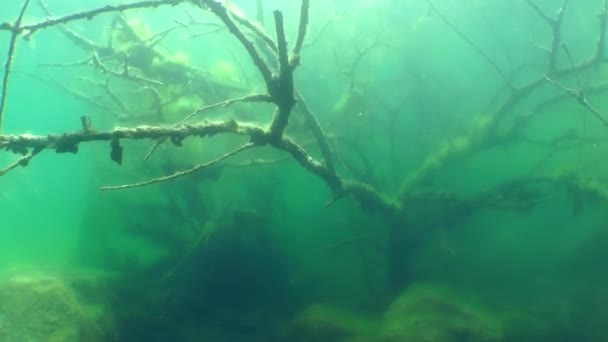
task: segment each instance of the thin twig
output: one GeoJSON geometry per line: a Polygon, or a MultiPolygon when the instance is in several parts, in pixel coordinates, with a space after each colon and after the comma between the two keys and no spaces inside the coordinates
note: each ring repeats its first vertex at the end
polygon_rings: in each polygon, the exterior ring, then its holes
{"type": "Polygon", "coordinates": [[[158,149],[167,139],[168,138],[164,137],[159,139],[149,148],[149,149],[145,156],[144,155],[144,160],[149,160],[151,157],[158,149]]]}
{"type": "Polygon", "coordinates": [[[256,166],[264,166],[275,165],[286,162],[291,160],[289,156],[277,159],[268,159],[254,158],[243,162],[237,163],[229,163],[225,164],[225,167],[232,168],[246,168],[256,166]]]}
{"type": "Polygon", "coordinates": [[[126,62],[124,65],[123,72],[119,72],[112,70],[106,66],[101,62],[97,53],[93,53],[92,62],[94,66],[98,68],[103,72],[119,78],[130,80],[143,84],[147,85],[164,86],[164,83],[156,80],[150,79],[133,74],[129,72],[130,68],[126,62]]]}
{"type": "Polygon", "coordinates": [[[56,18],[50,18],[36,23],[20,26],[17,28],[5,25],[0,26],[0,30],[8,30],[17,32],[19,34],[24,33],[29,37],[37,31],[43,29],[54,26],[68,23],[74,21],[85,19],[90,20],[99,15],[109,13],[121,12],[132,9],[153,8],[163,5],[169,5],[174,6],[184,2],[188,2],[191,0],[147,0],[121,5],[109,5],[91,10],[79,12],[56,18]]]}
{"type": "Polygon", "coordinates": [[[597,118],[606,126],[608,127],[608,120],[591,105],[586,98],[581,90],[574,90],[563,86],[554,80],[546,76],[546,80],[554,85],[577,100],[577,102],[590,112],[597,118]]]}
{"type": "Polygon", "coordinates": [[[277,48],[275,43],[271,37],[267,34],[266,34],[262,28],[240,14],[233,11],[229,12],[233,18],[240,24],[244,26],[250,30],[268,46],[274,51],[276,52],[277,48]]]}
{"type": "Polygon", "coordinates": [[[222,27],[218,28],[210,29],[209,30],[201,32],[190,32],[190,34],[184,35],[183,38],[188,39],[193,39],[201,37],[219,32],[225,29],[222,27]]]}
{"type": "MultiPolygon", "coordinates": [[[[104,56],[108,54],[113,54],[114,52],[111,48],[102,46],[82,36],[76,32],[70,29],[66,25],[62,25],[58,27],[71,41],[78,45],[83,47],[88,50],[93,51],[97,51],[97,53],[104,56]]],[[[48,17],[53,17],[53,15],[45,1],[46,0],[38,0],[40,6],[48,17]]],[[[87,64],[91,60],[87,59],[87,64]]]]}
{"type": "Polygon", "coordinates": [[[4,67],[4,71],[1,94],[0,95],[0,133],[2,130],[2,119],[6,104],[6,98],[8,87],[9,76],[13,60],[16,44],[16,40],[18,36],[21,25],[22,20],[26,10],[31,0],[25,0],[18,17],[15,22],[11,28],[11,36],[9,46],[7,59],[4,67]]]}
{"type": "Polygon", "coordinates": [[[193,112],[180,121],[180,123],[185,122],[200,114],[213,109],[229,106],[236,103],[261,102],[271,102],[270,96],[265,94],[253,94],[255,95],[250,95],[238,98],[231,99],[223,101],[213,104],[197,109],[193,112]]]}
{"type": "MultiPolygon", "coordinates": [[[[77,91],[72,89],[60,82],[49,77],[44,76],[39,73],[21,72],[28,76],[50,85],[55,86],[73,96],[73,97],[86,103],[94,106],[110,114],[117,119],[125,118],[125,113],[121,113],[110,106],[103,103],[99,102],[83,93],[77,91]]],[[[105,86],[102,84],[97,84],[93,83],[90,79],[86,78],[82,78],[83,81],[88,82],[96,86],[101,87],[105,86]]]]}
{"type": "Polygon", "coordinates": [[[306,124],[313,134],[318,143],[325,165],[330,171],[335,172],[333,151],[325,133],[322,128],[316,116],[301,94],[296,90],[297,105],[303,114],[306,124]]]}
{"type": "Polygon", "coordinates": [[[309,21],[309,7],[310,5],[309,0],[301,0],[300,18],[299,25],[298,34],[295,46],[293,51],[294,55],[299,55],[304,42],[307,30],[307,26],[309,21]]]}
{"type": "Polygon", "coordinates": [[[10,171],[20,166],[27,166],[33,157],[43,150],[34,150],[33,152],[29,152],[17,160],[13,163],[3,169],[0,169],[0,176],[3,176],[10,171]]]}
{"type": "Polygon", "coordinates": [[[526,0],[527,4],[543,19],[548,23],[551,24],[554,22],[554,19],[547,15],[536,3],[531,0],[526,0]]]}
{"type": "Polygon", "coordinates": [[[600,29],[595,57],[595,60],[599,62],[604,58],[605,54],[606,32],[608,21],[608,0],[604,0],[604,5],[599,14],[600,29]]]}
{"type": "MultiPolygon", "coordinates": [[[[356,82],[355,78],[355,74],[357,69],[359,65],[367,55],[373,51],[373,49],[383,44],[380,39],[382,35],[382,31],[379,31],[373,42],[369,45],[362,49],[359,46],[357,42],[354,37],[350,36],[356,51],[356,56],[351,66],[349,71],[344,72],[350,79],[349,87],[350,91],[354,91],[356,82]]],[[[334,53],[337,59],[338,52],[334,48],[334,53]]]]}
{"type": "Polygon", "coordinates": [[[115,186],[106,186],[99,189],[102,191],[109,191],[129,189],[134,188],[146,186],[154,184],[168,181],[189,175],[214,165],[245,150],[257,146],[253,143],[249,142],[215,159],[186,170],[179,171],[167,176],[160,177],[141,182],[121,185],[115,186]]]}
{"type": "MultiPolygon", "coordinates": [[[[238,98],[227,100],[197,109],[186,117],[184,119],[180,120],[178,124],[184,123],[196,116],[202,113],[213,109],[222,107],[226,107],[235,103],[242,102],[270,102],[270,96],[263,94],[256,94],[238,98]]],[[[156,151],[167,139],[163,138],[156,141],[150,148],[148,152],[144,157],[144,160],[148,160],[156,151]]]]}
{"type": "Polygon", "coordinates": [[[263,0],[256,0],[256,19],[260,24],[263,28],[265,20],[264,19],[264,4],[263,0]]]}
{"type": "Polygon", "coordinates": [[[442,13],[434,4],[431,0],[427,0],[431,9],[437,14],[441,21],[449,27],[466,43],[470,46],[483,58],[492,66],[502,79],[509,89],[514,90],[512,83],[503,71],[493,59],[477,44],[473,41],[455,25],[445,17],[442,13]]]}
{"type": "Polygon", "coordinates": [[[562,5],[558,11],[555,19],[546,14],[536,3],[531,0],[525,0],[541,18],[546,21],[552,30],[552,45],[549,51],[549,58],[548,75],[552,75],[556,71],[557,67],[557,56],[559,49],[559,47],[562,43],[561,25],[563,21],[563,17],[565,12],[565,9],[569,1],[570,0],[563,0],[562,5]]]}

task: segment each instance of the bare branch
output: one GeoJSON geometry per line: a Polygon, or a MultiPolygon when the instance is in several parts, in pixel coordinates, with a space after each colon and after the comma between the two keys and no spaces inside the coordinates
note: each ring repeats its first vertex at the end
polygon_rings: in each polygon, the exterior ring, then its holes
{"type": "Polygon", "coordinates": [[[302,0],[301,3],[300,15],[300,19],[297,40],[293,51],[294,55],[299,55],[306,35],[308,22],[309,22],[309,0],[302,0]]]}
{"type": "Polygon", "coordinates": [[[10,171],[20,166],[27,166],[32,158],[40,152],[43,150],[34,150],[33,152],[29,152],[27,153],[16,161],[5,168],[4,169],[0,169],[0,176],[3,176],[10,171]]]}
{"type": "Polygon", "coordinates": [[[303,114],[306,124],[312,132],[319,145],[321,153],[323,157],[324,162],[326,166],[330,171],[335,172],[333,151],[332,150],[326,135],[321,126],[316,116],[303,97],[296,89],[297,106],[303,114]]]}
{"type": "Polygon", "coordinates": [[[276,44],[270,36],[264,32],[262,28],[240,14],[233,11],[231,11],[231,16],[240,24],[244,26],[250,30],[268,46],[270,47],[272,51],[276,52],[277,48],[276,44]]]}
{"type": "MultiPolygon", "coordinates": [[[[297,99],[297,103],[303,114],[307,125],[312,131],[319,144],[324,160],[326,167],[334,173],[333,158],[331,148],[327,138],[320,124],[311,108],[307,104],[297,89],[294,89],[295,95],[297,99]]],[[[279,53],[279,49],[272,39],[257,26],[245,18],[233,13],[233,15],[238,22],[249,28],[274,52],[278,54],[279,53]],[[257,28],[254,30],[251,28],[257,28]]],[[[302,26],[308,19],[309,0],[305,0],[302,3],[300,23],[300,34],[307,28],[302,26]]],[[[297,58],[288,64],[293,68],[299,63],[297,58]]]]}
{"type": "Polygon", "coordinates": [[[462,40],[470,46],[483,58],[492,66],[502,79],[507,86],[512,90],[515,90],[509,79],[506,75],[494,60],[478,45],[473,41],[455,25],[448,20],[438,9],[431,0],[427,0],[431,9],[438,15],[442,22],[452,29],[462,40]]]}
{"type": "Polygon", "coordinates": [[[101,62],[97,53],[94,53],[92,60],[94,66],[98,68],[103,72],[111,75],[116,77],[130,80],[147,85],[163,86],[164,84],[159,81],[135,75],[130,72],[130,68],[126,60],[122,72],[118,72],[110,69],[101,62]]]}
{"type": "Polygon", "coordinates": [[[24,32],[28,38],[37,31],[46,28],[68,23],[74,21],[85,19],[90,20],[97,16],[102,14],[120,12],[133,9],[151,8],[155,8],[162,5],[169,5],[173,6],[189,1],[187,0],[147,0],[121,5],[109,5],[91,10],[79,12],[56,18],[51,18],[35,23],[17,27],[13,25],[7,24],[0,26],[0,30],[9,30],[20,34],[24,32]]]}
{"type": "MultiPolygon", "coordinates": [[[[383,32],[379,31],[373,42],[367,46],[363,48],[361,48],[353,36],[350,37],[352,41],[356,51],[356,56],[351,65],[349,70],[343,71],[343,73],[349,77],[349,88],[352,92],[355,88],[356,81],[355,74],[357,69],[359,65],[367,55],[371,53],[374,49],[381,45],[385,45],[380,40],[383,32]]],[[[338,51],[333,50],[337,60],[338,51]]]]}
{"type": "Polygon", "coordinates": [[[569,0],[563,0],[562,5],[558,11],[556,19],[552,18],[541,10],[536,3],[531,0],[525,0],[534,10],[544,20],[548,23],[551,28],[552,32],[552,45],[549,54],[549,58],[548,75],[552,75],[556,71],[557,67],[557,55],[559,51],[559,48],[562,43],[561,24],[562,24],[564,12],[569,0]]]}
{"type": "Polygon", "coordinates": [[[60,153],[70,152],[77,153],[79,143],[98,141],[112,141],[118,139],[134,139],[132,140],[171,138],[175,141],[180,141],[191,136],[210,136],[221,133],[228,133],[251,136],[252,140],[266,134],[263,129],[252,125],[240,124],[234,121],[222,121],[218,122],[207,122],[195,124],[183,124],[168,126],[141,126],[130,128],[119,128],[109,131],[102,131],[76,132],[60,134],[38,135],[25,134],[19,135],[0,135],[0,149],[18,153],[29,148],[40,149],[53,149],[60,153]]]}
{"type": "Polygon", "coordinates": [[[599,11],[599,19],[600,27],[599,31],[597,47],[596,49],[595,60],[598,61],[602,60],[605,56],[606,32],[607,27],[608,23],[608,0],[605,0],[603,8],[599,11]]]}
{"type": "Polygon", "coordinates": [[[256,0],[256,20],[261,24],[259,25],[264,26],[264,4],[263,0],[256,0]]]}
{"type": "Polygon", "coordinates": [[[552,24],[554,23],[554,19],[547,15],[536,3],[531,0],[526,0],[527,4],[540,16],[544,19],[547,23],[552,24]]]}
{"type": "Polygon", "coordinates": [[[250,159],[246,161],[238,163],[229,163],[225,164],[225,167],[232,168],[246,168],[256,166],[264,166],[275,165],[286,162],[292,159],[288,156],[284,156],[286,157],[275,159],[266,159],[256,158],[250,159]]]}
{"type": "Polygon", "coordinates": [[[290,114],[292,109],[296,102],[294,96],[293,66],[289,63],[287,44],[285,36],[282,13],[279,11],[274,11],[275,24],[276,28],[278,53],[279,57],[279,65],[280,69],[278,79],[273,80],[269,90],[269,94],[278,108],[273,118],[270,129],[272,137],[278,141],[282,136],[288,124],[290,114]]]}
{"type": "Polygon", "coordinates": [[[274,13],[276,31],[277,39],[277,44],[280,67],[281,68],[279,77],[286,77],[286,74],[291,73],[289,62],[288,55],[287,43],[284,28],[283,17],[282,12],[276,10],[274,13]]]}
{"type": "Polygon", "coordinates": [[[179,122],[185,122],[200,114],[216,108],[226,107],[236,103],[259,102],[271,102],[270,96],[265,94],[256,94],[250,95],[244,97],[231,99],[223,101],[213,104],[197,109],[179,122]]]}
{"type": "Polygon", "coordinates": [[[588,101],[581,90],[575,90],[568,88],[564,87],[554,80],[546,76],[546,80],[554,85],[577,100],[578,103],[590,112],[597,118],[606,126],[608,127],[608,120],[593,107],[588,101]]]}
{"type": "MultiPolygon", "coordinates": [[[[9,44],[8,54],[6,62],[5,62],[3,79],[2,83],[2,87],[0,95],[0,133],[2,129],[2,121],[3,115],[5,108],[6,102],[6,98],[8,87],[9,76],[13,60],[16,43],[17,38],[21,27],[21,23],[26,10],[31,0],[25,0],[18,17],[14,23],[11,28],[11,36],[9,44]]],[[[0,29],[2,29],[1,25],[0,29]]]]}
{"type": "MultiPolygon", "coordinates": [[[[564,101],[572,99],[572,95],[567,91],[562,94],[557,95],[550,98],[537,104],[532,110],[529,116],[533,116],[537,113],[548,107],[555,105],[564,101]]],[[[602,82],[585,87],[585,95],[604,93],[608,91],[608,82],[602,82]]]]}
{"type": "Polygon", "coordinates": [[[109,191],[129,189],[134,188],[141,187],[158,183],[165,182],[192,174],[199,171],[214,165],[245,150],[256,146],[255,144],[250,142],[239,147],[215,159],[205,163],[196,166],[190,169],[179,171],[170,175],[164,176],[141,182],[115,186],[107,186],[100,189],[102,191],[109,191]]]}
{"type": "MultiPolygon", "coordinates": [[[[184,123],[196,116],[204,112],[217,108],[226,107],[235,103],[242,102],[271,102],[270,96],[263,94],[256,94],[238,98],[227,100],[221,102],[206,106],[196,110],[180,121],[179,123],[184,123]]],[[[161,145],[167,140],[164,138],[156,141],[145,156],[143,160],[148,160],[157,149],[161,145]]]]}
{"type": "MultiPolygon", "coordinates": [[[[66,25],[62,25],[58,27],[68,38],[77,45],[83,47],[88,50],[95,51],[103,56],[114,53],[114,51],[110,48],[99,45],[70,29],[66,25]]],[[[48,17],[53,17],[53,15],[45,1],[46,0],[38,0],[40,6],[48,17]]],[[[91,61],[87,59],[87,64],[91,61]]]]}
{"type": "MultiPolygon", "coordinates": [[[[116,110],[110,106],[100,102],[96,100],[57,81],[49,77],[46,77],[39,73],[34,73],[24,72],[24,74],[28,76],[36,79],[42,82],[50,85],[55,86],[71,95],[75,98],[100,109],[110,114],[117,119],[121,119],[125,117],[125,114],[120,112],[116,110]]],[[[83,80],[92,84],[96,86],[105,87],[105,85],[95,84],[88,78],[83,78],[83,80]]]]}
{"type": "Polygon", "coordinates": [[[246,50],[252,59],[256,67],[257,67],[270,91],[272,80],[272,73],[268,65],[262,58],[252,42],[248,40],[242,31],[238,27],[229,15],[227,10],[221,2],[212,0],[203,0],[204,4],[224,23],[229,30],[240,42],[246,50]]]}

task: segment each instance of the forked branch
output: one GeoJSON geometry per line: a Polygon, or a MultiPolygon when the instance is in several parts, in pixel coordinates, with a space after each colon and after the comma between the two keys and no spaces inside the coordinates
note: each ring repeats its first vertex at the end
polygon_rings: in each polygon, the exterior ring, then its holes
{"type": "Polygon", "coordinates": [[[7,59],[5,63],[4,70],[1,93],[0,94],[0,133],[2,130],[2,124],[3,114],[5,109],[6,103],[6,97],[8,89],[9,76],[13,60],[17,37],[18,37],[21,27],[21,23],[26,10],[31,0],[26,0],[23,5],[19,14],[15,22],[12,26],[7,23],[0,25],[0,29],[7,28],[11,30],[11,36],[9,44],[8,53],[7,59]]]}

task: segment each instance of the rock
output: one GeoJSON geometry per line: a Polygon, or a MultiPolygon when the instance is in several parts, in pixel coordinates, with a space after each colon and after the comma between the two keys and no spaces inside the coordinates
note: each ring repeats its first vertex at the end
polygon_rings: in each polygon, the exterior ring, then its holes
{"type": "Polygon", "coordinates": [[[334,342],[351,341],[358,336],[364,335],[371,331],[375,331],[378,324],[376,320],[326,305],[314,305],[304,310],[293,319],[287,326],[283,334],[281,341],[298,342],[334,342]]]}
{"type": "Polygon", "coordinates": [[[483,305],[479,299],[469,295],[460,293],[445,286],[425,284],[410,287],[393,302],[386,313],[383,326],[377,338],[368,339],[364,341],[393,342],[457,342],[461,341],[474,342],[498,342],[503,340],[503,329],[499,318],[488,308],[483,305]]]}
{"type": "Polygon", "coordinates": [[[59,279],[51,276],[32,274],[9,275],[0,280],[0,341],[7,342],[77,342],[81,341],[92,342],[103,340],[100,331],[89,312],[79,301],[76,292],[59,279]]]}
{"type": "Polygon", "coordinates": [[[459,292],[446,286],[429,284],[418,284],[410,287],[393,301],[383,317],[375,318],[349,312],[323,305],[317,305],[310,307],[299,314],[288,325],[282,341],[305,342],[463,342],[500,342],[504,340],[502,320],[498,314],[490,309],[474,296],[459,292]]]}

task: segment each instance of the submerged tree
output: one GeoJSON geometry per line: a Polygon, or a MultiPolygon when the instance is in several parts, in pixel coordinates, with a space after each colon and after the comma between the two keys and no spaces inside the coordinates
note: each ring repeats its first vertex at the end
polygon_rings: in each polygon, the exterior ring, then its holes
{"type": "MultiPolygon", "coordinates": [[[[595,52],[578,63],[562,37],[563,18],[571,3],[564,0],[555,15],[548,14],[531,0],[525,2],[551,30],[551,45],[546,51],[546,67],[538,75],[521,81],[517,65],[508,72],[433,2],[428,0],[429,14],[440,20],[494,70],[503,84],[501,93],[493,99],[486,114],[455,137],[449,137],[407,174],[401,166],[399,124],[405,102],[394,108],[359,80],[359,64],[372,49],[385,45],[380,38],[363,48],[353,36],[357,55],[345,74],[349,79],[346,92],[336,103],[330,133],[326,131],[294,81],[294,74],[306,60],[303,48],[309,36],[309,0],[302,0],[293,48],[289,49],[283,12],[273,11],[273,37],[261,24],[264,17],[263,6],[258,6],[257,20],[251,19],[236,8],[211,0],[151,0],[98,8],[54,18],[50,9],[41,2],[49,18],[38,22],[26,23],[23,18],[31,2],[26,0],[15,22],[0,24],[0,29],[10,34],[0,106],[0,124],[7,115],[5,103],[11,99],[9,83],[15,47],[20,37],[27,39],[44,29],[58,28],[75,44],[92,55],[80,64],[91,64],[110,78],[93,86],[103,89],[105,103],[59,84],[65,90],[114,116],[118,122],[131,125],[110,130],[98,130],[88,117],[82,116],[82,130],[44,135],[18,134],[0,134],[0,149],[20,156],[15,162],[0,171],[0,175],[31,163],[36,156],[49,149],[60,153],[77,153],[81,144],[97,141],[109,143],[109,158],[120,164],[125,153],[122,143],[127,140],[149,140],[153,142],[146,160],[163,144],[184,145],[184,140],[229,135],[243,137],[239,145],[204,163],[159,177],[128,184],[102,187],[104,191],[123,190],[166,182],[224,165],[227,159],[267,147],[284,153],[288,158],[270,161],[253,157],[241,165],[245,167],[292,160],[326,184],[332,193],[328,205],[351,196],[364,211],[380,214],[389,240],[379,249],[388,256],[390,285],[397,291],[408,283],[407,258],[418,241],[444,227],[451,227],[480,210],[491,208],[508,211],[527,212],[556,190],[564,190],[572,196],[574,211],[580,210],[588,200],[605,200],[608,192],[603,183],[570,171],[534,174],[504,181],[468,196],[444,190],[433,182],[438,174],[450,172],[449,167],[469,159],[479,152],[519,143],[529,143],[548,146],[547,158],[585,139],[568,131],[553,141],[543,142],[526,136],[528,127],[534,124],[547,108],[564,101],[575,101],[605,126],[608,120],[591,104],[588,95],[606,90],[605,84],[599,83],[583,88],[581,75],[601,67],[608,60],[605,55],[606,26],[608,21],[608,0],[600,8],[595,52]],[[192,37],[199,34],[193,29],[198,25],[209,27],[203,34],[227,31],[242,47],[263,83],[265,90],[255,93],[255,85],[238,84],[198,67],[189,60],[187,53],[168,52],[162,48],[163,39],[173,30],[187,30],[192,37]],[[388,117],[387,135],[392,182],[378,180],[367,143],[370,137],[349,135],[351,123],[366,115],[372,105],[381,109],[388,117]],[[190,15],[191,22],[176,21],[175,27],[155,33],[142,18],[128,16],[131,11],[164,6],[183,6],[190,15]],[[113,14],[109,44],[99,44],[74,32],[66,24],[85,19],[92,20],[104,14],[113,14]],[[213,110],[229,111],[230,106],[264,103],[272,107],[268,122],[263,122],[236,117],[213,120],[201,117],[213,110]],[[112,87],[114,78],[139,86],[137,107],[112,87]],[[521,115],[517,109],[525,101],[533,102],[530,112],[521,115]],[[218,22],[206,23],[198,21],[199,14],[215,16],[218,22]],[[312,143],[301,138],[307,131],[314,138],[312,143]],[[574,82],[575,88],[565,87],[566,82],[574,82]],[[234,95],[244,90],[250,94],[242,96],[234,95]],[[550,92],[556,87],[561,93],[550,92]]],[[[266,106],[241,108],[238,113],[269,111],[266,106]]],[[[346,13],[342,12],[319,29],[320,34],[346,13]]],[[[234,73],[225,65],[218,73],[234,73]]],[[[199,150],[193,149],[187,156],[193,156],[199,150]]],[[[414,77],[421,87],[424,81],[414,77]]]]}

